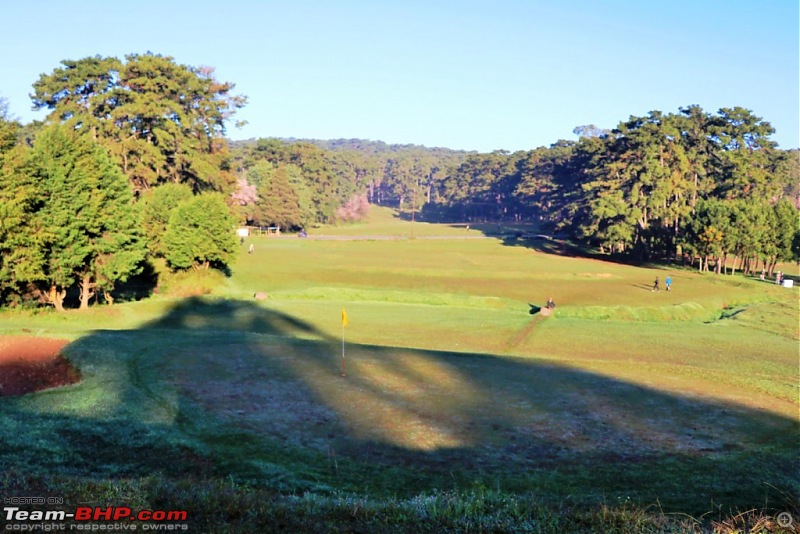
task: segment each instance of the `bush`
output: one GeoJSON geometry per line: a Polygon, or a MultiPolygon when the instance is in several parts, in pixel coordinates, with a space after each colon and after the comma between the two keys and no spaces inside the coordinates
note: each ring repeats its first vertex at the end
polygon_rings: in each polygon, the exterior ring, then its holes
{"type": "Polygon", "coordinates": [[[165,256],[170,266],[179,269],[207,269],[211,266],[224,267],[234,260],[236,249],[236,238],[234,232],[235,222],[222,196],[215,193],[205,193],[187,200],[178,205],[172,213],[164,236],[165,256]]]}

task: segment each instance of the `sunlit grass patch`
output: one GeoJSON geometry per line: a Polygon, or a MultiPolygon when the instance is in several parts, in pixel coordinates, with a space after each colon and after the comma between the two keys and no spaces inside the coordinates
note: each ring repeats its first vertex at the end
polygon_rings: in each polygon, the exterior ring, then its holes
{"type": "Polygon", "coordinates": [[[732,309],[727,315],[723,314],[720,318],[728,318],[746,327],[770,332],[796,340],[800,340],[800,321],[798,321],[798,301],[756,303],[752,305],[732,309]]]}
{"type": "Polygon", "coordinates": [[[422,292],[391,290],[375,288],[317,287],[313,287],[300,291],[277,291],[272,294],[272,300],[291,300],[312,301],[316,300],[365,303],[373,302],[467,308],[482,309],[505,309],[518,307],[518,303],[509,300],[496,297],[476,296],[465,294],[422,292]]]}
{"type": "Polygon", "coordinates": [[[687,302],[668,306],[651,307],[645,306],[591,306],[563,308],[557,311],[558,317],[565,318],[597,320],[638,321],[660,322],[665,321],[702,321],[714,319],[719,316],[719,311],[705,306],[696,302],[687,302]]]}

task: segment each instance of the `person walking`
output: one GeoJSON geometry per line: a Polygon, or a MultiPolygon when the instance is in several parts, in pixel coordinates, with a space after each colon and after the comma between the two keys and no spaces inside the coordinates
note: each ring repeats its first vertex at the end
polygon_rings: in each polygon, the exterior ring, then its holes
{"type": "Polygon", "coordinates": [[[251,254],[253,253],[254,249],[254,245],[251,243],[249,247],[249,249],[248,253],[251,254]]]}
{"type": "Polygon", "coordinates": [[[668,275],[665,280],[665,283],[666,291],[668,291],[668,293],[671,289],[671,282],[672,284],[671,276],[668,275]]]}
{"type": "Polygon", "coordinates": [[[655,279],[652,291],[659,291],[660,293],[660,285],[659,278],[658,275],[655,279]]]}

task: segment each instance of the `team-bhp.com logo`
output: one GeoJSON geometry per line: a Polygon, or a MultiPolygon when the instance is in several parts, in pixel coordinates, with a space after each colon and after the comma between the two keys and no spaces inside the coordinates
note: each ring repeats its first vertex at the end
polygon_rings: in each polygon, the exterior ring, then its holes
{"type": "Polygon", "coordinates": [[[186,522],[188,514],[186,510],[145,510],[135,511],[128,507],[92,507],[84,506],[76,507],[73,513],[61,510],[23,510],[15,506],[4,506],[3,513],[6,524],[5,530],[20,531],[43,530],[138,530],[137,526],[143,530],[187,530],[187,524],[176,524],[176,522],[186,522]],[[41,528],[37,529],[25,528],[30,522],[37,522],[43,525],[51,525],[50,528],[41,528]],[[98,524],[103,521],[115,523],[113,524],[98,524]],[[70,521],[69,526],[62,523],[66,521],[70,521]]]}

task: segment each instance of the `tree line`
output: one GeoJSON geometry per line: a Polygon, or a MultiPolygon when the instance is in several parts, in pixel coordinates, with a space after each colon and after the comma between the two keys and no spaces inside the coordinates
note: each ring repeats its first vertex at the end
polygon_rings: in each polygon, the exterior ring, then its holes
{"type": "Polygon", "coordinates": [[[351,139],[326,140],[268,139],[228,142],[226,126],[247,99],[233,93],[235,85],[217,80],[211,68],[180,65],[171,57],[148,53],[68,60],[33,83],[32,106],[49,112],[44,121],[21,125],[0,99],[0,303],[40,302],[62,310],[67,292],[74,291],[82,308],[99,295],[113,303],[115,288],[140,273],[148,261],[163,261],[171,270],[223,268],[235,258],[235,225],[279,226],[288,230],[361,219],[371,203],[396,207],[409,217],[435,221],[536,221],[543,229],[605,252],[652,260],[680,257],[717,272],[774,268],[777,261],[800,258],[800,232],[797,209],[800,196],[800,162],[797,150],[780,150],[769,137],[775,132],[770,124],[743,107],[724,108],[713,114],[694,106],[627,119],[608,131],[591,125],[575,128],[578,141],[561,141],[529,151],[483,153],[351,139]]]}
{"type": "Polygon", "coordinates": [[[542,198],[553,204],[550,218],[584,242],[644,259],[668,258],[679,252],[698,261],[700,268],[707,270],[710,261],[718,273],[723,269],[729,256],[733,258],[733,269],[740,263],[748,273],[759,261],[771,271],[776,261],[797,258],[798,223],[798,151],[780,151],[769,137],[774,131],[770,124],[744,108],[722,108],[715,114],[707,113],[697,106],[689,106],[672,115],[653,112],[643,117],[631,117],[609,132],[594,132],[584,136],[573,146],[571,160],[552,177],[553,190],[542,198]]]}

